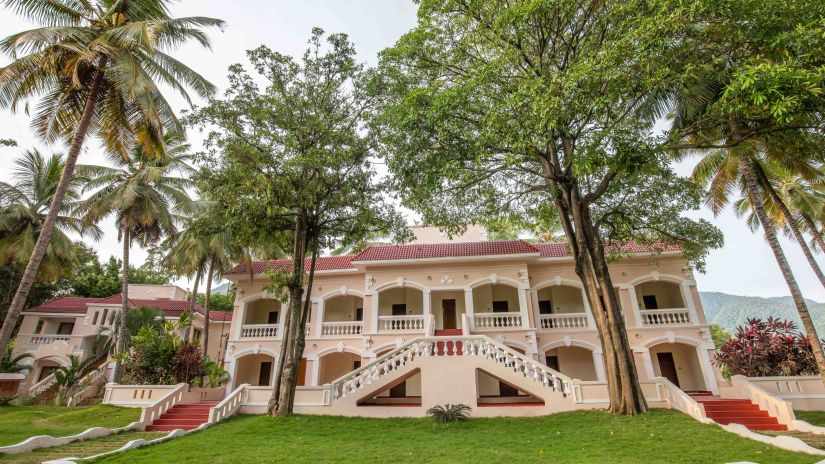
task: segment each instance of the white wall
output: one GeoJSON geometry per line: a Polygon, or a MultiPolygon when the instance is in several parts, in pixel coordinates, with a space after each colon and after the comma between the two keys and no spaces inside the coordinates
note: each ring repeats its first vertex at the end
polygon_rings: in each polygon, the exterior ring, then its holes
{"type": "Polygon", "coordinates": [[[477,287],[473,289],[473,308],[475,313],[492,312],[492,301],[508,301],[508,308],[509,312],[520,312],[518,293],[518,289],[508,285],[496,284],[498,285],[485,285],[477,287]]]}
{"type": "Polygon", "coordinates": [[[552,286],[543,288],[537,292],[538,297],[538,301],[548,300],[552,302],[553,313],[582,313],[586,312],[582,296],[581,289],[569,286],[552,286]]]}
{"type": "Polygon", "coordinates": [[[685,308],[686,306],[683,301],[680,286],[674,283],[658,281],[660,282],[646,282],[636,286],[637,299],[642,310],[644,308],[643,295],[655,295],[660,309],[679,308],[685,308]]]}
{"type": "Polygon", "coordinates": [[[423,314],[423,292],[417,289],[409,287],[400,288],[396,287],[381,291],[378,296],[379,300],[379,315],[392,315],[392,305],[406,303],[407,315],[419,315],[423,314]]]}

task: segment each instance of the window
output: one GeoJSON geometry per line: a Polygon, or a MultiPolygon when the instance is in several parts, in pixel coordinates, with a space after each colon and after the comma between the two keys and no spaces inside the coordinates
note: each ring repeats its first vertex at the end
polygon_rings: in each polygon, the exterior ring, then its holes
{"type": "Polygon", "coordinates": [[[353,362],[353,370],[359,369],[361,366],[361,361],[359,360],[357,360],[353,362]]]}
{"type": "Polygon", "coordinates": [[[194,343],[198,343],[200,340],[202,331],[198,329],[194,329],[193,332],[193,341],[194,343]]]}
{"type": "Polygon", "coordinates": [[[99,313],[97,310],[94,314],[92,321],[92,325],[97,325],[99,314],[99,313]]]}
{"type": "Polygon", "coordinates": [[[268,314],[267,320],[267,324],[278,324],[279,320],[279,311],[270,311],[268,314]]]}
{"type": "Polygon", "coordinates": [[[644,309],[648,309],[652,310],[659,309],[658,303],[655,295],[645,295],[641,298],[643,298],[644,309]]]}
{"type": "Polygon", "coordinates": [[[108,312],[108,308],[107,308],[103,310],[102,317],[100,321],[101,325],[106,325],[112,323],[109,321],[107,321],[108,312]]]}
{"type": "Polygon", "coordinates": [[[60,335],[71,335],[73,331],[74,326],[74,322],[61,322],[59,326],[57,334],[60,335]]]}
{"type": "Polygon", "coordinates": [[[539,310],[540,314],[551,314],[553,313],[552,308],[552,301],[550,300],[542,300],[538,302],[539,304],[539,310]]]}
{"type": "Polygon", "coordinates": [[[356,308],[356,315],[355,320],[358,321],[363,321],[363,308],[356,308]]]}
{"type": "Polygon", "coordinates": [[[40,334],[42,330],[44,322],[42,319],[40,320],[38,320],[34,333],[36,334],[40,334]]]}
{"type": "Polygon", "coordinates": [[[493,301],[492,305],[493,307],[493,312],[498,313],[505,313],[509,312],[509,302],[507,301],[493,301]]]}
{"type": "Polygon", "coordinates": [[[407,311],[406,310],[406,304],[393,304],[392,307],[392,315],[395,316],[402,316],[406,315],[407,311]]]}

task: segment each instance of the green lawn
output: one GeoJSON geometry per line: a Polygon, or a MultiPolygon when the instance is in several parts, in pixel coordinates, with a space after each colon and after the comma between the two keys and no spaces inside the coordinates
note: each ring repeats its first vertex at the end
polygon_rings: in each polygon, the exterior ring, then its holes
{"type": "Polygon", "coordinates": [[[795,410],[795,414],[797,419],[805,421],[813,425],[821,426],[825,426],[825,411],[805,411],[795,410]]]}
{"type": "Polygon", "coordinates": [[[297,416],[285,419],[275,419],[264,416],[239,416],[203,431],[161,444],[97,460],[103,463],[293,463],[346,463],[489,462],[513,464],[530,462],[563,463],[575,462],[646,463],[722,463],[740,461],[764,463],[813,463],[819,461],[815,456],[784,451],[728,433],[715,426],[702,425],[677,411],[656,410],[637,417],[615,417],[600,411],[572,412],[537,418],[512,418],[474,419],[464,423],[439,426],[426,419],[369,419],[311,416],[297,416]]]}
{"type": "Polygon", "coordinates": [[[85,457],[99,454],[117,449],[132,440],[141,439],[149,440],[166,435],[166,432],[124,432],[122,433],[85,441],[78,441],[62,446],[39,449],[32,452],[13,455],[0,455],[0,464],[14,463],[19,464],[39,464],[45,461],[69,457],[85,457]]]}
{"type": "Polygon", "coordinates": [[[123,408],[105,405],[97,405],[88,407],[69,408],[56,406],[14,406],[0,407],[0,446],[15,444],[27,438],[38,435],[50,435],[58,437],[76,434],[94,426],[112,428],[124,426],[139,419],[141,409],[131,408],[123,408]]]}

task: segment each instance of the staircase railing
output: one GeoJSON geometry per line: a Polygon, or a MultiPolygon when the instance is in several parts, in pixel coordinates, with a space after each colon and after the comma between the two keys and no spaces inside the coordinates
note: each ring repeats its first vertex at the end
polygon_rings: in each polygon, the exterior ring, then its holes
{"type": "Polygon", "coordinates": [[[27,395],[31,397],[35,397],[41,394],[56,384],[57,380],[53,373],[46,377],[29,388],[27,395]]]}
{"type": "Polygon", "coordinates": [[[101,388],[106,384],[106,380],[105,373],[106,367],[104,363],[104,366],[98,368],[88,373],[80,380],[79,385],[81,385],[80,389],[72,394],[67,401],[67,407],[71,407],[79,405],[82,401],[93,397],[99,393],[101,388]]]}
{"type": "Polygon", "coordinates": [[[248,390],[249,384],[242,384],[232,392],[217,405],[210,409],[208,423],[212,424],[223,420],[233,415],[239,410],[241,406],[247,402],[248,390]]]}
{"type": "Polygon", "coordinates": [[[678,410],[689,415],[698,421],[703,422],[708,421],[703,405],[695,400],[665,377],[655,378],[657,389],[660,389],[659,395],[666,398],[671,408],[678,410]]]}
{"type": "Polygon", "coordinates": [[[531,380],[566,396],[571,393],[571,379],[564,375],[548,367],[485,336],[454,336],[450,337],[425,337],[417,338],[332,382],[331,384],[333,399],[343,398],[380,378],[396,370],[419,357],[442,356],[481,356],[510,368],[531,380]]]}
{"type": "Polygon", "coordinates": [[[143,408],[140,419],[141,424],[146,425],[152,424],[155,420],[177,404],[183,399],[184,394],[189,385],[185,383],[181,383],[176,385],[174,389],[162,397],[155,403],[143,408]]]}
{"type": "Polygon", "coordinates": [[[757,404],[763,410],[767,411],[770,415],[776,417],[780,424],[791,425],[796,419],[792,403],[788,401],[775,396],[763,388],[750,382],[747,377],[739,375],[735,375],[731,377],[732,386],[737,389],[740,396],[748,399],[757,404]]]}

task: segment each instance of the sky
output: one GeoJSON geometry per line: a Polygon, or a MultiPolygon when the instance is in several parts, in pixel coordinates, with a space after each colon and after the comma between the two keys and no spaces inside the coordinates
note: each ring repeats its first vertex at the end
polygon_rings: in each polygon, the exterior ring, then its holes
{"type": "MultiPolygon", "coordinates": [[[[416,23],[416,7],[411,0],[184,0],[172,5],[173,16],[209,16],[223,19],[227,24],[223,31],[211,30],[212,51],[191,44],[183,47],[174,55],[218,86],[220,95],[226,88],[226,70],[231,64],[246,63],[245,52],[262,44],[283,53],[299,57],[306,48],[311,29],[317,25],[329,33],[347,33],[358,51],[359,59],[371,65],[376,65],[379,51],[391,45],[416,23]]],[[[715,217],[706,209],[688,213],[691,217],[707,219],[723,231],[726,245],[709,253],[705,274],[695,274],[699,290],[768,297],[789,294],[771,251],[760,233],[752,233],[741,219],[729,210],[715,217]]],[[[26,149],[37,148],[44,153],[65,153],[65,146],[46,146],[39,142],[30,129],[28,117],[23,113],[13,114],[7,110],[0,110],[0,138],[13,138],[19,143],[17,148],[0,148],[0,181],[10,181],[14,162],[26,149]]],[[[816,278],[795,243],[783,239],[782,243],[805,296],[814,300],[825,301],[825,291],[816,278]]],[[[121,254],[113,221],[109,219],[100,225],[105,234],[99,242],[90,242],[102,259],[121,254]]],[[[0,10],[0,35],[21,31],[33,26],[7,10],[0,10]]],[[[96,142],[91,142],[81,155],[79,163],[104,165],[107,161],[96,142]]],[[[141,263],[147,254],[138,247],[132,246],[131,261],[141,263]]],[[[688,175],[695,160],[687,160],[676,166],[677,172],[688,175]]],[[[184,101],[167,92],[175,109],[187,108],[184,101]]],[[[195,149],[199,147],[201,136],[193,130],[189,135],[195,149]]],[[[9,63],[9,57],[0,55],[0,67],[9,63]]],[[[182,279],[177,284],[187,286],[189,281],[182,279]]]]}

